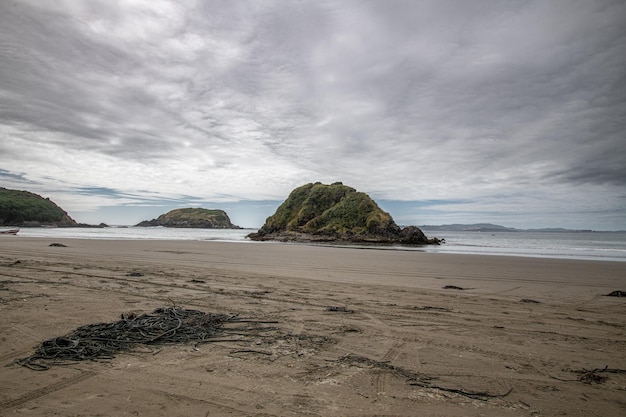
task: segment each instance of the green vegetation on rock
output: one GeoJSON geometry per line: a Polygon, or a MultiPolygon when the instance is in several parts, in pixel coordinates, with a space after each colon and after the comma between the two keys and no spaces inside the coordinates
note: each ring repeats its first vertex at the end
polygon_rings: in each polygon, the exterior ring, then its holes
{"type": "Polygon", "coordinates": [[[248,236],[254,240],[331,241],[366,242],[419,244],[436,242],[427,239],[419,229],[413,226],[402,229],[395,223],[390,214],[384,211],[367,195],[339,182],[327,185],[318,182],[304,185],[293,190],[288,197],[266,221],[259,231],[248,236]]]}
{"type": "Polygon", "coordinates": [[[225,211],[216,209],[192,208],[184,208],[182,209],[176,209],[161,215],[155,219],[141,222],[136,226],[158,226],[178,228],[209,228],[232,229],[239,229],[240,227],[232,224],[228,216],[225,211]]]}
{"type": "Polygon", "coordinates": [[[66,212],[49,199],[27,191],[12,190],[0,187],[0,225],[9,226],[39,226],[44,225],[67,226],[73,226],[77,224],[66,212]]]}

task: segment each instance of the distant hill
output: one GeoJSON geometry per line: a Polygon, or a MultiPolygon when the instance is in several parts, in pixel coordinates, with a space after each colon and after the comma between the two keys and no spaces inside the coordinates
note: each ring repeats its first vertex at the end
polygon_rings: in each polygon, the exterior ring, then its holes
{"type": "Polygon", "coordinates": [[[475,224],[452,224],[433,226],[435,225],[424,225],[420,227],[426,230],[439,231],[471,231],[492,232],[517,231],[517,229],[507,227],[488,223],[479,223],[475,224]]]}
{"type": "Polygon", "coordinates": [[[293,190],[288,197],[266,221],[257,233],[252,233],[248,237],[253,240],[268,240],[310,242],[357,242],[419,244],[440,243],[438,239],[428,239],[418,227],[410,226],[403,229],[399,227],[388,213],[384,211],[367,195],[339,182],[328,185],[319,182],[306,184],[293,190]]]}
{"type": "Polygon", "coordinates": [[[23,227],[50,226],[77,226],[78,224],[62,209],[49,199],[27,191],[12,190],[0,187],[0,225],[5,226],[19,226],[23,227]]]}
{"type": "Polygon", "coordinates": [[[239,226],[232,224],[229,217],[225,211],[216,209],[192,208],[182,208],[173,210],[165,214],[160,215],[158,218],[147,221],[143,221],[136,225],[144,227],[153,226],[159,226],[177,228],[200,228],[223,229],[242,229],[239,226]]]}
{"type": "Polygon", "coordinates": [[[426,225],[420,226],[422,229],[430,231],[466,231],[489,232],[570,232],[574,233],[579,232],[592,232],[592,230],[585,229],[583,230],[578,230],[559,228],[548,228],[526,229],[517,229],[489,223],[479,223],[475,224],[458,224],[436,225],[426,225]]]}

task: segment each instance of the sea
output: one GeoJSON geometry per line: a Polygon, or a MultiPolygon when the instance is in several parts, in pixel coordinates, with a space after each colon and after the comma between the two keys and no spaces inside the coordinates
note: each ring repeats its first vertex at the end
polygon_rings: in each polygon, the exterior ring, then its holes
{"type": "MultiPolygon", "coordinates": [[[[380,249],[395,250],[410,250],[434,253],[444,253],[517,256],[626,262],[626,232],[571,232],[559,231],[555,232],[519,231],[514,232],[440,231],[423,230],[427,236],[445,239],[445,243],[440,245],[430,245],[419,247],[408,247],[399,245],[376,247],[380,249]]],[[[152,227],[114,227],[104,228],[22,228],[16,237],[74,238],[79,239],[179,240],[254,243],[245,237],[250,233],[257,229],[195,229],[152,227]]]]}

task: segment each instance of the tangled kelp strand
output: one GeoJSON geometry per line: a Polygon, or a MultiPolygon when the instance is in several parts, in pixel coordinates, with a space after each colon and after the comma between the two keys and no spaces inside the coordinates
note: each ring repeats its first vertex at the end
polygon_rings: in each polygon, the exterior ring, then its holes
{"type": "Polygon", "coordinates": [[[113,358],[116,353],[130,349],[139,344],[150,345],[194,342],[199,343],[211,341],[224,331],[223,327],[225,323],[238,321],[238,316],[215,313],[208,313],[176,307],[157,308],[151,314],[122,314],[120,320],[115,322],[84,325],[66,335],[45,340],[38,346],[34,354],[29,357],[16,360],[17,364],[36,370],[47,370],[50,365],[59,364],[67,361],[104,360],[113,358]]]}
{"type": "Polygon", "coordinates": [[[626,373],[626,370],[615,368],[608,368],[608,365],[603,368],[587,369],[583,368],[582,370],[572,371],[580,375],[576,381],[582,382],[588,384],[602,384],[608,380],[608,376],[602,374],[608,373],[619,374],[626,373]]]}
{"type": "Polygon", "coordinates": [[[463,389],[459,389],[438,385],[434,382],[437,378],[413,371],[385,362],[379,361],[355,354],[347,354],[340,357],[337,362],[353,365],[363,365],[391,372],[403,377],[408,380],[409,385],[425,388],[436,389],[447,392],[453,393],[473,399],[484,400],[489,398],[506,397],[512,392],[512,388],[501,394],[494,394],[484,391],[470,391],[463,389]]]}

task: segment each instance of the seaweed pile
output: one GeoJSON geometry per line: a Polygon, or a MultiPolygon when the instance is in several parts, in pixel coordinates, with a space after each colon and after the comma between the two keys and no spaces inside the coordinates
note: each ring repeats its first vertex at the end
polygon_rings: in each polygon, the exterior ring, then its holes
{"type": "Polygon", "coordinates": [[[92,324],[79,327],[67,335],[46,340],[39,345],[32,356],[16,360],[15,363],[36,370],[46,370],[51,365],[57,365],[68,361],[99,360],[112,359],[117,353],[131,349],[139,344],[148,345],[160,345],[191,342],[198,343],[208,342],[224,332],[224,323],[239,321],[238,316],[214,313],[206,313],[174,306],[155,309],[151,314],[122,314],[119,322],[92,324]]]}

